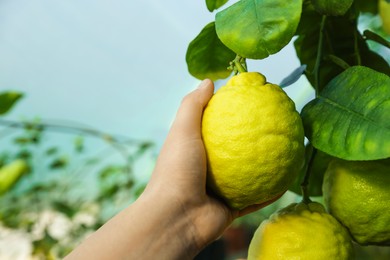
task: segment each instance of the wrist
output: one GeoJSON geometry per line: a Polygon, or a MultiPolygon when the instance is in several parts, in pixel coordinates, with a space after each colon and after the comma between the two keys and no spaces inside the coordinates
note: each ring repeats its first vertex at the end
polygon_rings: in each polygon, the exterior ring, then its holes
{"type": "Polygon", "coordinates": [[[186,211],[185,206],[175,204],[175,199],[169,199],[166,194],[143,194],[131,207],[133,212],[144,212],[137,217],[137,224],[144,227],[144,233],[150,237],[150,245],[145,253],[150,253],[151,258],[158,256],[163,259],[193,259],[196,255],[203,247],[199,242],[198,231],[190,214],[186,211]]]}

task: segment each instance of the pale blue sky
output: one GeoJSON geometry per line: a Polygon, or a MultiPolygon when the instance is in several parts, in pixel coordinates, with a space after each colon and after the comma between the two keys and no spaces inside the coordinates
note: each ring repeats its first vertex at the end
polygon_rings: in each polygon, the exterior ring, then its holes
{"type": "MultiPolygon", "coordinates": [[[[185,61],[186,49],[189,43],[207,23],[213,20],[215,13],[208,12],[204,1],[194,0],[181,1],[175,0],[98,0],[2,0],[0,6],[0,91],[10,89],[26,92],[26,98],[6,117],[16,119],[38,116],[44,119],[74,120],[110,133],[125,135],[132,138],[148,139],[160,143],[165,137],[182,97],[200,82],[188,73],[185,61]]],[[[278,83],[300,64],[294,54],[293,46],[289,45],[279,53],[264,60],[249,63],[249,70],[262,72],[270,82],[278,83]]],[[[293,86],[286,89],[293,99],[301,99],[305,94],[298,88],[293,86]]]]}

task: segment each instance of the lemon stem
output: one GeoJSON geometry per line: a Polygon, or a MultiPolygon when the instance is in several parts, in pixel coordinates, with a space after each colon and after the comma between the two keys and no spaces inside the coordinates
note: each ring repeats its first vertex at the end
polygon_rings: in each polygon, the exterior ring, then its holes
{"type": "Polygon", "coordinates": [[[238,55],[237,55],[235,59],[234,59],[232,63],[233,67],[233,71],[241,73],[247,72],[246,59],[238,55]]]}
{"type": "Polygon", "coordinates": [[[302,183],[301,184],[301,188],[303,200],[304,203],[310,203],[311,201],[309,195],[308,186],[309,184],[310,174],[312,170],[314,159],[317,152],[317,149],[313,147],[309,162],[308,162],[304,178],[302,183]]]}
{"type": "MultiPolygon", "coordinates": [[[[314,75],[314,84],[315,94],[316,98],[319,94],[320,86],[320,69],[321,63],[323,56],[323,50],[324,32],[327,15],[323,15],[321,20],[319,36],[319,40],[317,50],[317,54],[313,73],[314,75]]],[[[307,166],[304,178],[301,184],[302,199],[304,203],[310,203],[311,201],[309,195],[308,186],[309,184],[310,174],[312,170],[313,163],[317,150],[313,147],[309,161],[307,165],[307,166]]]]}
{"type": "MultiPolygon", "coordinates": [[[[318,97],[320,89],[320,70],[321,62],[323,58],[323,50],[324,32],[327,15],[323,15],[321,20],[319,36],[319,40],[317,50],[317,54],[313,73],[314,75],[314,82],[315,96],[318,97]]],[[[311,201],[309,195],[308,186],[309,184],[310,174],[312,170],[313,163],[317,150],[313,147],[308,164],[306,170],[304,178],[301,184],[302,200],[305,203],[310,203],[311,201]]]]}
{"type": "Polygon", "coordinates": [[[357,65],[361,65],[362,63],[361,56],[359,51],[358,40],[358,34],[356,29],[354,32],[354,51],[356,54],[356,59],[357,65]]]}
{"type": "Polygon", "coordinates": [[[317,53],[316,60],[314,68],[314,85],[315,91],[316,96],[318,96],[320,87],[320,82],[319,77],[320,71],[320,67],[323,54],[323,47],[324,33],[324,29],[327,15],[323,15],[322,18],[320,27],[319,40],[317,49],[317,53]]]}

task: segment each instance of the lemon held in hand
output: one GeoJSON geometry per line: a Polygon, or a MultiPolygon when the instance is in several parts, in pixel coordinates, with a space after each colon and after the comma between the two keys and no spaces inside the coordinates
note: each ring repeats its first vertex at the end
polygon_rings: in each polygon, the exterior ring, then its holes
{"type": "Polygon", "coordinates": [[[306,204],[302,202],[300,203],[294,203],[276,212],[267,220],[263,221],[256,231],[249,247],[248,256],[248,260],[284,260],[289,259],[312,260],[324,260],[335,259],[342,260],[353,259],[353,249],[350,236],[346,228],[341,225],[335,218],[326,212],[324,207],[320,203],[313,202],[306,204]]]}
{"type": "Polygon", "coordinates": [[[262,74],[255,72],[246,72],[232,77],[225,86],[221,87],[211,99],[205,109],[202,121],[202,134],[208,159],[208,171],[207,180],[208,186],[232,208],[241,209],[254,204],[259,204],[270,200],[285,192],[296,177],[303,163],[304,151],[304,136],[302,122],[293,102],[280,87],[274,84],[267,83],[265,78],[262,74]]]}
{"type": "Polygon", "coordinates": [[[390,159],[374,161],[347,161],[336,159],[331,162],[324,176],[323,191],[325,203],[330,213],[348,228],[354,240],[363,245],[369,244],[390,245],[390,189],[390,159]]]}

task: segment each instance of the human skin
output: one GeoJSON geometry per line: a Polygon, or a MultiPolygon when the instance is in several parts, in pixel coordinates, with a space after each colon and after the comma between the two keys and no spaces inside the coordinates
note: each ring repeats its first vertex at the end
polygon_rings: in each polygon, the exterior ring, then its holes
{"type": "Polygon", "coordinates": [[[115,216],[89,237],[64,259],[192,259],[206,246],[221,236],[234,219],[257,210],[273,202],[275,199],[266,203],[251,206],[240,211],[231,209],[220,200],[207,193],[206,188],[206,155],[201,135],[201,124],[203,110],[214,93],[214,86],[212,81],[206,79],[193,91],[183,98],[175,119],[159,155],[156,165],[146,189],[136,201],[115,216]]]}

